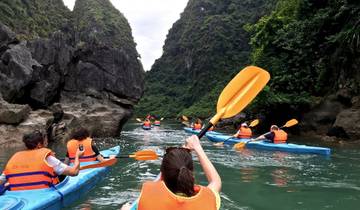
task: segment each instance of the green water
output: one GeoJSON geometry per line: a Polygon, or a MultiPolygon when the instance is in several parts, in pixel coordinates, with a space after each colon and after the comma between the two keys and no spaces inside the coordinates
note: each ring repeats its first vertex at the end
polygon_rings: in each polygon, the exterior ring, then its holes
{"type": "MultiPolygon", "coordinates": [[[[203,138],[203,147],[221,175],[223,183],[221,210],[250,209],[335,209],[354,210],[360,208],[360,148],[352,146],[344,147],[332,147],[332,155],[328,158],[318,155],[296,154],[245,149],[241,151],[235,151],[228,147],[215,147],[203,138]]],[[[139,194],[142,182],[155,178],[159,172],[160,160],[141,162],[128,159],[122,159],[112,169],[105,180],[97,185],[95,189],[73,205],[70,209],[119,209],[124,202],[133,201],[139,194]]],[[[161,127],[156,127],[150,131],[143,131],[137,123],[131,123],[127,124],[119,139],[105,139],[97,142],[98,148],[107,148],[114,145],[120,145],[123,154],[145,149],[153,149],[162,154],[165,147],[182,145],[187,134],[183,131],[181,125],[173,122],[164,123],[161,127]]],[[[0,151],[0,166],[3,166],[14,150],[4,149],[0,151]]],[[[197,161],[196,179],[199,184],[206,184],[206,180],[197,161]]],[[[56,150],[59,157],[64,153],[64,148],[60,145],[51,145],[56,150]]],[[[302,142],[310,145],[329,146],[316,144],[311,138],[302,142]]]]}

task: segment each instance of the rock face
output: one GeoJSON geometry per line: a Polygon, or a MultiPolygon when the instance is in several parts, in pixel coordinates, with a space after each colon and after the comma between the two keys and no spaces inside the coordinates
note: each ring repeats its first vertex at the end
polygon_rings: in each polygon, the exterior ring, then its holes
{"type": "Polygon", "coordinates": [[[348,90],[341,89],[336,93],[338,94],[331,95],[327,97],[323,100],[309,112],[305,114],[301,127],[302,132],[308,135],[316,134],[317,135],[334,137],[347,140],[359,140],[360,136],[360,103],[359,96],[352,96],[348,90]]]}
{"type": "MultiPolygon", "coordinates": [[[[126,120],[131,116],[133,107],[141,97],[143,92],[144,72],[136,51],[129,24],[123,15],[112,6],[109,0],[77,0],[74,12],[68,11],[62,7],[56,14],[64,20],[49,27],[46,36],[40,37],[41,33],[40,28],[32,28],[25,40],[22,33],[14,26],[15,33],[2,23],[6,23],[12,26],[22,23],[20,19],[15,19],[11,22],[0,15],[0,95],[0,124],[0,145],[12,145],[21,144],[22,134],[37,129],[46,131],[50,140],[66,140],[74,129],[81,126],[89,129],[95,137],[117,136],[126,120]],[[20,40],[16,33],[21,33],[20,40]]],[[[35,4],[40,8],[45,1],[40,0],[29,4],[31,12],[35,4]]],[[[61,0],[52,0],[54,5],[63,4],[61,0]]],[[[48,11],[44,13],[49,19],[54,19],[48,11]]],[[[22,2],[15,2],[19,8],[24,6],[22,2]]]]}

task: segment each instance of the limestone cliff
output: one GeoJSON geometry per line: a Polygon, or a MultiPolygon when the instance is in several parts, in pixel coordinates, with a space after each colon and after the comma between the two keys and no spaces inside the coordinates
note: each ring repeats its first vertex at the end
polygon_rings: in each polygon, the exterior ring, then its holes
{"type": "Polygon", "coordinates": [[[64,6],[62,0],[42,1],[44,0],[22,1],[4,1],[0,3],[0,10],[6,10],[10,13],[0,15],[0,91],[2,100],[0,102],[0,131],[1,135],[0,144],[4,142],[6,137],[7,146],[21,142],[21,134],[37,128],[46,131],[51,140],[57,140],[66,139],[69,133],[75,128],[81,126],[89,128],[95,136],[118,136],[123,123],[132,115],[132,108],[142,96],[144,73],[131,33],[131,29],[125,17],[111,5],[110,0],[76,0],[75,10],[71,12],[64,6]],[[44,118],[43,123],[39,122],[40,117],[44,118]]]}

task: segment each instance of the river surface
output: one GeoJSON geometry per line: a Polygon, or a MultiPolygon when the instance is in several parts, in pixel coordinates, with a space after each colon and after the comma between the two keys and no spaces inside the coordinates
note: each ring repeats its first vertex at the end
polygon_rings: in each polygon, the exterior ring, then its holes
{"type": "MultiPolygon", "coordinates": [[[[330,157],[307,154],[297,154],[246,149],[236,151],[229,147],[216,147],[204,137],[201,144],[218,171],[222,179],[223,185],[221,196],[222,200],[221,210],[252,209],[286,210],[301,209],[333,209],[356,210],[360,209],[360,150],[358,146],[337,147],[332,146],[332,153],[330,157]]],[[[159,172],[161,160],[151,161],[137,161],[130,159],[121,159],[112,169],[104,181],[100,183],[88,194],[68,209],[78,210],[101,209],[119,209],[123,203],[135,200],[139,194],[142,182],[155,178],[159,172]]],[[[160,126],[148,131],[143,130],[138,123],[132,122],[126,125],[119,139],[101,139],[96,142],[97,146],[101,149],[117,145],[121,146],[123,155],[144,149],[152,149],[163,155],[163,148],[171,146],[179,146],[183,144],[185,139],[189,135],[184,132],[180,124],[173,122],[165,122],[160,126]]],[[[15,149],[0,149],[0,164],[2,168],[10,156],[14,153],[15,149]]],[[[195,161],[196,167],[196,182],[206,186],[206,179],[197,161],[195,161]]],[[[60,157],[64,155],[66,149],[61,145],[50,145],[60,157]]],[[[316,143],[311,139],[296,140],[309,145],[328,146],[316,143]]]]}

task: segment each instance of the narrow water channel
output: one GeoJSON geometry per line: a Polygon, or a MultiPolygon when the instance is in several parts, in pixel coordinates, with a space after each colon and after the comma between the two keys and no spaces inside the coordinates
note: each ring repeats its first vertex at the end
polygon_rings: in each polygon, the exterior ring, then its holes
{"type": "MultiPolygon", "coordinates": [[[[204,148],[222,177],[223,187],[221,195],[222,199],[222,210],[256,209],[337,209],[356,210],[360,208],[360,147],[338,147],[332,148],[332,153],[330,157],[308,154],[297,154],[245,149],[237,152],[229,147],[216,147],[205,138],[201,140],[204,148]]],[[[92,191],[72,206],[71,209],[119,209],[124,202],[135,200],[139,193],[143,181],[154,179],[159,172],[160,160],[154,161],[137,161],[130,159],[121,159],[102,182],[92,191]]],[[[185,138],[190,135],[184,132],[179,124],[175,122],[164,122],[161,127],[156,127],[149,131],[143,130],[137,122],[127,124],[119,139],[104,139],[97,141],[98,148],[107,148],[114,145],[120,145],[122,149],[122,154],[127,154],[144,149],[154,149],[161,155],[165,147],[182,145],[185,138]]],[[[14,150],[2,149],[0,153],[0,165],[2,168],[14,150]]],[[[200,169],[198,162],[196,162],[196,181],[201,184],[206,184],[206,179],[200,169]]],[[[60,145],[52,145],[58,156],[64,155],[64,148],[60,145]]],[[[300,142],[310,145],[319,145],[310,139],[300,142]]]]}

